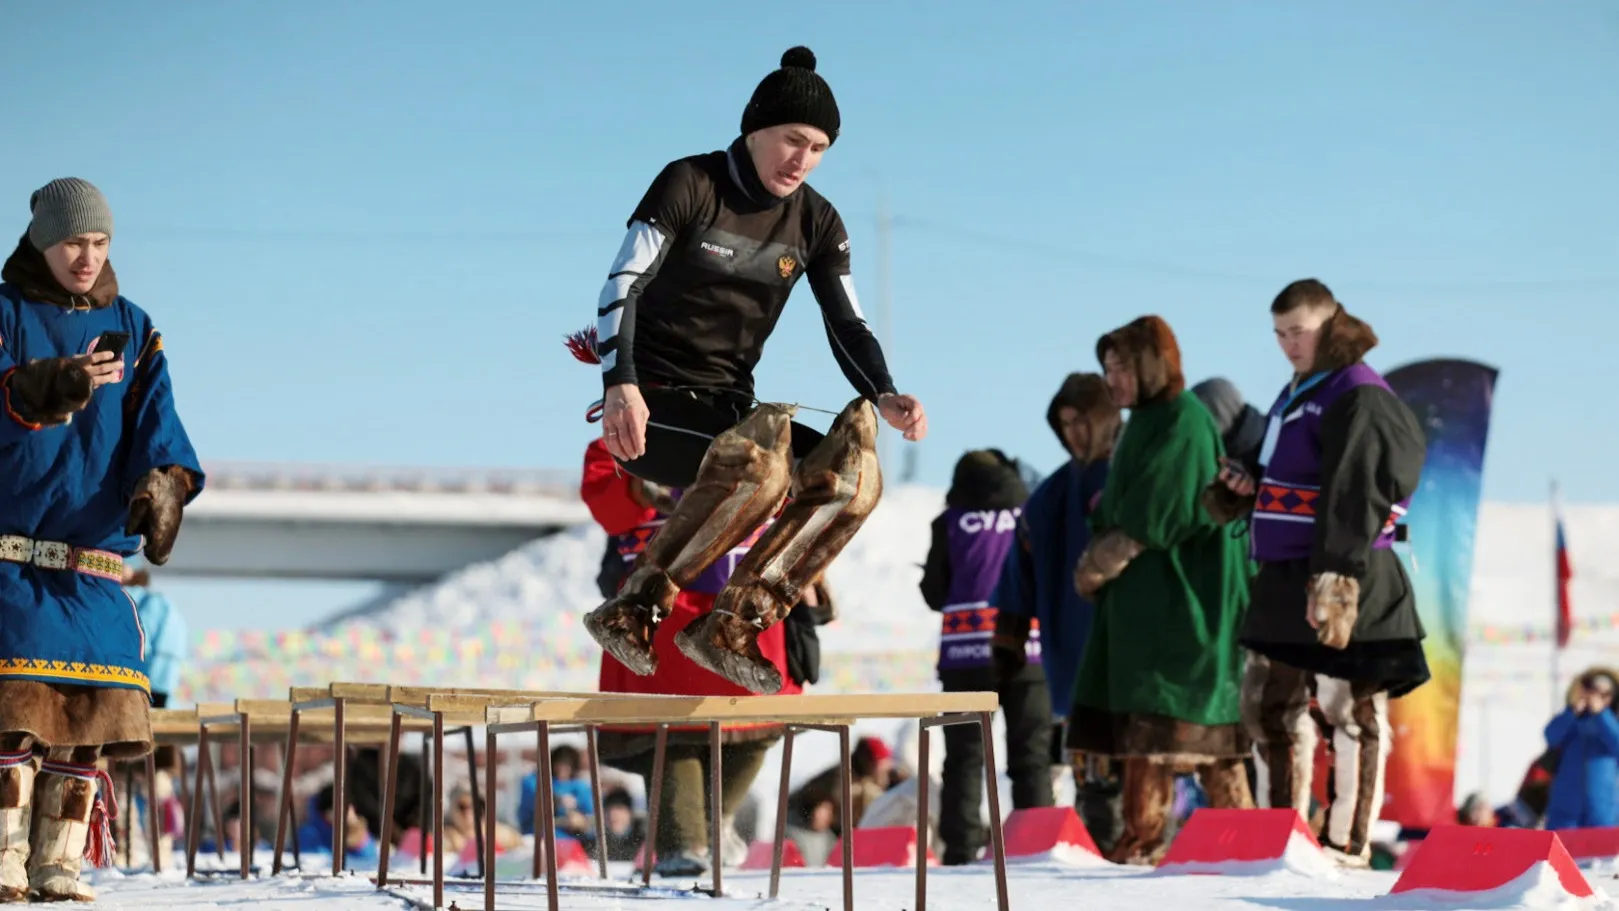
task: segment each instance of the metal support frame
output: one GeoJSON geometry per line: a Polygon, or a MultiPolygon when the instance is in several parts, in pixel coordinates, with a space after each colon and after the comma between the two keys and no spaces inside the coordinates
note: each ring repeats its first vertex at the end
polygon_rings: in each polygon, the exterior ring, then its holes
{"type": "MultiPolygon", "coordinates": [[[[431,884],[434,891],[434,907],[444,907],[445,886],[442,807],[444,798],[443,751],[445,738],[448,733],[464,733],[468,741],[467,759],[475,797],[475,826],[479,863],[479,877],[489,890],[493,883],[496,812],[494,736],[486,736],[486,792],[481,803],[477,799],[477,765],[473,742],[473,724],[446,730],[444,712],[400,703],[393,703],[383,810],[384,829],[376,881],[379,891],[391,883],[402,884],[410,881],[389,878],[392,817],[397,799],[399,743],[405,716],[432,722],[431,744],[434,767],[432,805],[433,823],[431,884]]],[[[548,882],[556,876],[554,810],[550,783],[550,753],[548,735],[539,736],[535,827],[534,878],[541,878],[543,864],[548,882]]],[[[587,737],[593,785],[598,845],[605,845],[605,823],[601,811],[600,767],[595,731],[579,724],[551,727],[556,733],[584,731],[587,737]]],[[[609,878],[605,853],[598,851],[598,866],[601,879],[609,878]]],[[[428,852],[425,847],[421,857],[425,877],[428,852]]]]}
{"type": "Polygon", "coordinates": [[[993,712],[948,714],[920,720],[918,762],[923,779],[918,793],[917,850],[915,911],[926,911],[927,856],[929,843],[929,790],[925,780],[930,759],[930,745],[927,733],[930,728],[975,723],[979,726],[983,747],[998,908],[1002,911],[1010,911],[1004,836],[992,726],[993,712]]]}
{"type": "Polygon", "coordinates": [[[123,839],[126,868],[133,869],[134,794],[135,772],[133,763],[143,760],[147,793],[147,823],[150,861],[153,873],[162,873],[164,868],[160,843],[161,831],[160,816],[156,794],[156,770],[155,752],[150,752],[138,759],[109,761],[109,765],[125,764],[125,804],[132,810],[124,816],[123,839]]]}
{"type": "MultiPolygon", "coordinates": [[[[840,738],[843,834],[840,843],[844,911],[854,911],[853,807],[852,722],[844,721],[831,724],[787,723],[770,879],[770,899],[778,899],[786,828],[792,750],[796,733],[813,731],[836,733],[840,738]]],[[[985,768],[989,786],[991,840],[999,911],[1010,911],[1004,839],[992,731],[993,713],[955,713],[919,718],[921,732],[920,773],[925,776],[929,755],[927,729],[959,724],[978,724],[982,733],[985,751],[985,768]]],[[[721,779],[720,720],[709,720],[710,750],[711,895],[720,898],[723,894],[719,784],[721,779]]],[[[545,721],[487,724],[486,775],[493,795],[495,749],[499,735],[535,732],[541,747],[541,779],[549,780],[549,733],[578,728],[594,729],[598,724],[561,725],[545,721]]],[[[668,722],[657,724],[642,885],[649,886],[656,855],[655,846],[668,722]]],[[[927,789],[924,783],[919,796],[917,826],[916,911],[926,911],[929,812],[927,789]]],[[[537,851],[534,878],[546,880],[548,911],[560,911],[560,890],[556,879],[554,826],[546,826],[543,836],[546,866],[539,871],[537,851]]],[[[495,911],[497,881],[493,875],[484,878],[484,908],[495,911]]],[[[536,815],[550,818],[550,791],[542,786],[536,802],[536,815]]],[[[486,868],[493,869],[493,810],[491,805],[486,842],[486,868]]],[[[443,907],[442,880],[435,884],[435,906],[443,907]]],[[[537,819],[536,842],[542,839],[537,819]]],[[[602,821],[598,815],[598,839],[602,821]]]]}
{"type": "Polygon", "coordinates": [[[247,844],[241,855],[240,875],[243,880],[250,878],[255,847],[252,831],[251,723],[246,712],[235,712],[199,718],[197,769],[187,821],[187,879],[195,876],[195,859],[200,846],[201,827],[195,823],[200,819],[203,778],[207,777],[210,800],[214,812],[216,853],[220,860],[224,861],[224,821],[212,756],[209,728],[213,726],[238,726],[242,767],[240,787],[240,826],[247,844]]]}
{"type": "MultiPolygon", "coordinates": [[[[593,784],[600,877],[608,879],[597,732],[600,726],[620,723],[622,719],[500,721],[514,704],[541,714],[539,702],[582,697],[513,693],[505,714],[492,714],[486,723],[484,783],[480,795],[472,723],[452,730],[467,737],[485,909],[494,911],[496,894],[495,853],[498,739],[501,735],[534,732],[538,753],[533,877],[545,879],[549,909],[558,911],[560,905],[550,758],[550,734],[581,731],[586,733],[593,784]]],[[[432,813],[433,867],[430,880],[391,880],[396,884],[432,882],[434,907],[445,907],[443,829],[445,710],[394,701],[390,698],[389,737],[381,756],[383,800],[381,856],[375,881],[379,889],[387,888],[401,752],[406,717],[431,722],[431,734],[424,732],[423,753],[431,744],[432,796],[422,807],[432,813]]],[[[783,719],[785,734],[769,898],[778,898],[786,833],[792,755],[797,733],[826,731],[839,734],[843,830],[841,861],[844,911],[854,911],[852,728],[854,716],[827,718],[815,714],[798,723],[783,719]]],[[[710,739],[711,894],[723,895],[721,731],[733,713],[721,707],[714,715],[688,714],[655,721],[662,709],[648,717],[655,729],[654,757],[642,889],[649,887],[656,856],[656,836],[669,725],[676,723],[706,722],[710,739]]],[[[243,759],[241,794],[243,832],[252,833],[252,731],[249,715],[239,707],[235,712],[198,718],[198,757],[187,821],[187,877],[195,876],[195,859],[200,844],[203,780],[209,781],[220,859],[224,859],[223,820],[211,750],[210,727],[237,726],[243,759]]],[[[302,712],[331,707],[334,711],[335,766],[333,875],[343,873],[346,748],[345,698],[333,697],[292,704],[277,828],[275,872],[280,873],[281,852],[291,813],[291,777],[302,712]]],[[[1005,848],[992,729],[993,711],[950,712],[903,716],[919,720],[921,772],[925,777],[930,758],[929,729],[958,724],[979,725],[989,791],[991,840],[999,911],[1009,911],[1005,848]]],[[[924,782],[918,794],[915,911],[925,911],[929,830],[929,794],[924,782]]],[[[241,877],[251,876],[253,853],[251,845],[242,854],[241,877]]],[[[155,799],[151,822],[156,845],[157,821],[155,799]]],[[[149,780],[155,781],[155,762],[148,756],[149,780]]],[[[419,858],[425,878],[428,851],[419,858]]],[[[901,717],[890,709],[881,717],[901,717]]]]}

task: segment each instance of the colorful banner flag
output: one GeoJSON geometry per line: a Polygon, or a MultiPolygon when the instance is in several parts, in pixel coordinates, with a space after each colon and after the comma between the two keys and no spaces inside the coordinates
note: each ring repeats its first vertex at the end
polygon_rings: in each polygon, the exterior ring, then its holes
{"type": "Polygon", "coordinates": [[[1416,415],[1427,432],[1427,458],[1408,516],[1409,540],[1405,555],[1420,617],[1427,634],[1424,646],[1433,679],[1390,705],[1390,725],[1397,732],[1386,775],[1386,801],[1381,817],[1420,829],[1454,821],[1454,784],[1468,606],[1484,460],[1497,369],[1465,360],[1435,359],[1406,365],[1386,375],[1388,383],[1416,415]]]}

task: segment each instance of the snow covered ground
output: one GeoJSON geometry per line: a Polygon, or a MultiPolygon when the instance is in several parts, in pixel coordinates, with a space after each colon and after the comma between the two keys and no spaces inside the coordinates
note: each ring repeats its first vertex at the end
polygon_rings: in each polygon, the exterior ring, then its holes
{"type": "MultiPolygon", "coordinates": [[[[1609,560],[1619,546],[1619,506],[1573,505],[1566,508],[1567,535],[1575,571],[1572,592],[1575,616],[1600,628],[1579,631],[1560,661],[1558,683],[1550,685],[1551,645],[1545,637],[1553,612],[1553,524],[1546,504],[1484,503],[1479,518],[1469,613],[1470,643],[1465,667],[1457,782],[1457,798],[1481,789],[1497,804],[1510,799],[1527,765],[1541,749],[1540,732],[1570,678],[1588,665],[1615,662],[1619,649],[1619,571],[1609,560]]],[[[401,640],[424,628],[474,635],[500,623],[544,623],[542,642],[523,643],[521,666],[507,668],[488,660],[467,665],[463,685],[514,685],[593,690],[599,653],[577,620],[600,601],[594,581],[606,537],[591,523],[519,549],[501,559],[468,567],[436,584],[347,619],[333,633],[351,626],[401,640]]],[[[932,663],[938,636],[938,617],[923,604],[917,587],[928,544],[928,523],[943,506],[942,489],[896,484],[829,572],[841,618],[820,631],[826,668],[818,692],[933,689],[932,663]]],[[[236,665],[233,674],[283,683],[262,669],[236,665]]],[[[389,673],[373,664],[365,669],[374,678],[389,673]]],[[[870,727],[885,735],[897,729],[891,724],[870,727]]],[[[773,774],[774,756],[761,781],[773,774]]]]}
{"type": "MultiPolygon", "coordinates": [[[[1345,870],[1328,879],[1284,870],[1254,875],[1187,875],[1136,868],[1017,864],[1009,868],[1009,904],[1017,911],[1040,911],[1075,906],[1096,911],[1244,911],[1406,911],[1492,909],[1612,909],[1619,906],[1603,890],[1613,879],[1590,877],[1595,897],[1575,900],[1547,882],[1539,869],[1494,892],[1469,895],[1412,892],[1390,895],[1395,873],[1345,870]]],[[[431,888],[413,887],[381,894],[363,875],[242,881],[229,879],[185,884],[181,874],[123,876],[99,876],[100,908],[212,911],[249,906],[259,911],[393,911],[431,906],[431,888]]],[[[784,871],[779,900],[768,901],[768,873],[728,873],[724,879],[725,899],[677,893],[655,880],[654,889],[670,906],[696,900],[717,911],[772,908],[781,911],[819,911],[842,908],[842,876],[836,868],[784,871]]],[[[994,876],[988,868],[932,868],[929,872],[928,908],[944,911],[975,911],[995,908],[994,876]]],[[[914,873],[908,870],[859,870],[855,877],[855,903],[861,911],[898,911],[915,908],[914,873]]],[[[561,908],[577,911],[658,907],[648,903],[649,896],[580,894],[593,880],[572,878],[582,889],[563,893],[561,908]]],[[[498,908],[519,911],[546,908],[543,886],[515,883],[499,892],[498,908]]],[[[462,909],[483,908],[481,885],[447,889],[445,899],[462,909]]],[[[627,870],[613,872],[620,881],[628,878],[627,870]]],[[[689,889],[693,882],[679,882],[676,888],[689,889]]]]}
{"type": "MultiPolygon", "coordinates": [[[[1570,676],[1589,665],[1616,661],[1619,576],[1605,561],[1619,540],[1619,507],[1572,506],[1565,516],[1576,575],[1573,592],[1576,617],[1589,623],[1562,658],[1555,688],[1550,681],[1551,654],[1544,633],[1551,620],[1552,520],[1544,505],[1487,503],[1480,516],[1471,599],[1457,788],[1458,797],[1482,787],[1496,803],[1509,798],[1529,760],[1541,749],[1540,731],[1570,676]]],[[[605,539],[597,528],[583,525],[488,563],[469,567],[436,585],[340,619],[329,631],[403,640],[427,630],[487,636],[490,628],[543,625],[541,641],[513,643],[515,655],[488,656],[465,665],[466,684],[496,680],[593,688],[597,653],[576,618],[599,601],[594,581],[605,539]]],[[[1613,908],[1603,889],[1614,882],[1611,872],[1589,874],[1599,896],[1577,902],[1529,876],[1501,893],[1461,900],[1429,895],[1388,895],[1396,874],[1345,870],[1323,879],[1306,863],[1259,875],[1210,876],[1107,867],[1020,863],[1011,868],[1011,899],[1015,909],[1052,908],[1078,901],[1088,908],[1205,911],[1224,909],[1411,911],[1422,908],[1613,908]]],[[[821,632],[827,672],[819,691],[870,691],[872,680],[903,689],[930,689],[938,618],[923,605],[917,587],[932,517],[942,506],[942,490],[896,486],[831,571],[841,617],[821,632]]],[[[101,908],[200,910],[250,906],[271,911],[406,909],[430,896],[423,890],[380,895],[363,876],[185,883],[176,875],[126,877],[100,870],[101,908]]],[[[695,898],[719,908],[841,908],[841,878],[833,869],[786,871],[779,903],[767,902],[767,874],[726,872],[726,899],[695,898]]],[[[929,908],[994,908],[994,877],[983,867],[932,870],[929,908]]],[[[908,871],[861,870],[856,877],[857,908],[887,911],[914,908],[914,876],[908,871]]],[[[799,737],[792,776],[796,785],[835,762],[837,738],[813,733],[799,737]]],[[[391,679],[398,669],[387,665],[349,666],[335,649],[318,657],[304,684],[334,679],[391,679]]],[[[775,748],[755,781],[759,832],[771,832],[781,749],[775,748]]],[[[915,763],[915,727],[892,721],[864,723],[856,732],[881,734],[915,763]]],[[[562,907],[576,909],[643,907],[644,898],[569,893],[562,907]]],[[[282,696],[289,675],[250,663],[247,671],[263,690],[232,695],[282,696]]],[[[531,887],[503,892],[500,908],[544,908],[544,893],[531,887]]],[[[481,891],[461,888],[448,896],[462,908],[481,907],[481,891]]],[[[942,762],[942,742],[934,733],[933,772],[942,762]]],[[[501,808],[508,809],[515,795],[502,793],[501,808]]]]}

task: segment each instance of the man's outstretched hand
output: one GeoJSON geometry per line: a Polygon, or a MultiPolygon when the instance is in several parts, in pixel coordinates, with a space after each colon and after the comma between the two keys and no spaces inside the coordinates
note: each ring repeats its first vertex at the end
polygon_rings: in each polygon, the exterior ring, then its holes
{"type": "Polygon", "coordinates": [[[646,428],[650,413],[636,384],[620,384],[607,388],[603,401],[602,433],[605,444],[609,451],[616,459],[627,462],[643,457],[646,452],[646,428]]]}
{"type": "Polygon", "coordinates": [[[927,431],[927,420],[924,408],[916,397],[907,394],[887,393],[880,396],[877,402],[879,413],[890,426],[902,432],[905,439],[914,442],[925,438],[927,431]]]}

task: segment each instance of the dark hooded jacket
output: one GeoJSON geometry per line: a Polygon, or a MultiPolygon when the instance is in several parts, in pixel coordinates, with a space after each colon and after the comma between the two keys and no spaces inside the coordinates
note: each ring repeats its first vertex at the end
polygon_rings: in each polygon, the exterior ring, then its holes
{"type": "Polygon", "coordinates": [[[997,647],[1014,648],[1027,636],[1031,621],[1039,622],[1042,661],[1054,709],[1060,716],[1071,703],[1073,686],[1093,620],[1094,604],[1076,592],[1072,580],[1073,569],[1091,539],[1088,517],[1105,483],[1109,459],[1121,425],[1120,410],[1112,403],[1104,379],[1096,373],[1073,373],[1067,377],[1047,408],[1047,420],[1060,444],[1067,449],[1061,430],[1061,409],[1074,408],[1090,428],[1090,446],[1042,481],[1028,497],[1019,521],[1017,542],[1004,565],[994,599],[1000,610],[997,619],[997,647]]]}
{"type": "MultiPolygon", "coordinates": [[[[1314,554],[1308,559],[1263,562],[1254,581],[1251,604],[1242,633],[1243,644],[1266,657],[1297,668],[1382,689],[1395,699],[1428,681],[1430,673],[1421,643],[1425,633],[1417,611],[1413,588],[1397,553],[1370,547],[1381,527],[1359,521],[1372,502],[1398,502],[1416,488],[1426,454],[1425,435],[1414,414],[1393,392],[1369,382],[1344,392],[1321,413],[1318,456],[1322,470],[1314,554]],[[1338,572],[1357,581],[1358,612],[1349,645],[1338,650],[1319,643],[1305,616],[1311,576],[1324,571],[1338,572]]],[[[1340,308],[1325,326],[1311,374],[1331,375],[1361,362],[1379,341],[1371,326],[1340,308]]],[[[1205,505],[1217,520],[1250,515],[1256,500],[1231,497],[1217,482],[1205,496],[1205,505]]],[[[1312,403],[1325,382],[1288,403],[1283,420],[1312,403]]]]}

